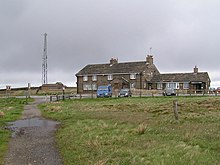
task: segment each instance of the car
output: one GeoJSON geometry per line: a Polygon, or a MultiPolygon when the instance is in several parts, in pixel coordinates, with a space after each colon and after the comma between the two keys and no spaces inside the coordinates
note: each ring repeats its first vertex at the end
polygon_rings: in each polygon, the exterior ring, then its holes
{"type": "Polygon", "coordinates": [[[219,93],[220,93],[220,87],[217,87],[216,92],[219,93]]]}
{"type": "Polygon", "coordinates": [[[124,88],[120,90],[118,97],[131,97],[132,95],[131,90],[127,88],[124,88]]]}
{"type": "Polygon", "coordinates": [[[212,87],[209,88],[209,93],[215,93],[216,91],[216,89],[212,87]]]}
{"type": "Polygon", "coordinates": [[[163,93],[164,96],[176,96],[176,93],[175,89],[171,88],[166,88],[164,92],[163,93]]]}
{"type": "Polygon", "coordinates": [[[99,86],[97,90],[97,98],[102,97],[112,97],[112,87],[109,85],[105,85],[107,86],[99,86]]]}

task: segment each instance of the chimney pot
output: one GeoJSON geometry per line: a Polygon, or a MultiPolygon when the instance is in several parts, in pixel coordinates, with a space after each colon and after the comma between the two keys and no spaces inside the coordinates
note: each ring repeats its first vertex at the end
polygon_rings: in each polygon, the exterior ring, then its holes
{"type": "Polygon", "coordinates": [[[198,73],[198,69],[196,65],[194,68],[194,73],[198,73]]]}
{"type": "Polygon", "coordinates": [[[147,55],[146,60],[147,64],[153,64],[153,56],[151,55],[147,55]]]}
{"type": "Polygon", "coordinates": [[[111,58],[110,61],[110,65],[117,64],[118,63],[118,59],[111,58]]]}

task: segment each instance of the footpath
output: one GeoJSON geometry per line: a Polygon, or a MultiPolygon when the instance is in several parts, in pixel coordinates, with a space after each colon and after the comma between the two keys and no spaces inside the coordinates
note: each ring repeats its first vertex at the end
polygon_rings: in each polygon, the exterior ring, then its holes
{"type": "Polygon", "coordinates": [[[4,164],[7,165],[62,165],[62,161],[57,148],[56,149],[56,144],[54,135],[56,130],[59,123],[49,120],[44,119],[41,117],[41,113],[37,106],[45,101],[45,99],[41,99],[37,98],[34,102],[30,103],[24,107],[24,109],[21,120],[18,120],[9,124],[11,124],[10,128],[13,132],[12,137],[9,143],[9,149],[6,155],[4,164]]]}

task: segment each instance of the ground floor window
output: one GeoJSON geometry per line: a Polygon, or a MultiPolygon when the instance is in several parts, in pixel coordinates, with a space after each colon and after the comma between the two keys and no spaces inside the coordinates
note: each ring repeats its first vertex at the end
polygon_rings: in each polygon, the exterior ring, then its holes
{"type": "Polygon", "coordinates": [[[189,89],[189,83],[188,82],[184,82],[183,85],[183,89],[189,89]]]}
{"type": "Polygon", "coordinates": [[[168,82],[166,86],[166,87],[174,89],[179,89],[179,83],[175,82],[168,82]]]}
{"type": "Polygon", "coordinates": [[[85,83],[87,84],[83,84],[83,89],[84,91],[89,90],[97,90],[97,84],[93,84],[85,83]]]}
{"type": "Polygon", "coordinates": [[[162,89],[163,86],[162,83],[157,83],[157,89],[162,89]]]}
{"type": "Polygon", "coordinates": [[[130,86],[131,88],[135,88],[135,83],[131,83],[130,86]]]}

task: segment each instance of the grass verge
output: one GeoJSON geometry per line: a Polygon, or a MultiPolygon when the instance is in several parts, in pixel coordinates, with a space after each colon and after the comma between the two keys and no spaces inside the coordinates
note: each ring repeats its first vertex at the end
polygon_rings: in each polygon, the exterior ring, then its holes
{"type": "Polygon", "coordinates": [[[0,98],[0,164],[3,164],[4,156],[6,152],[8,143],[10,138],[10,131],[6,129],[5,128],[7,122],[13,121],[17,119],[21,116],[21,112],[23,111],[24,103],[25,103],[25,99],[9,98],[0,98]]]}
{"type": "Polygon", "coordinates": [[[220,109],[220,97],[156,97],[152,98],[129,98],[95,99],[68,100],[61,102],[46,103],[40,106],[45,117],[60,121],[62,124],[56,135],[59,147],[65,164],[143,164],[198,164],[220,164],[220,109]],[[173,107],[173,99],[178,100],[179,121],[174,120],[173,107]]]}

